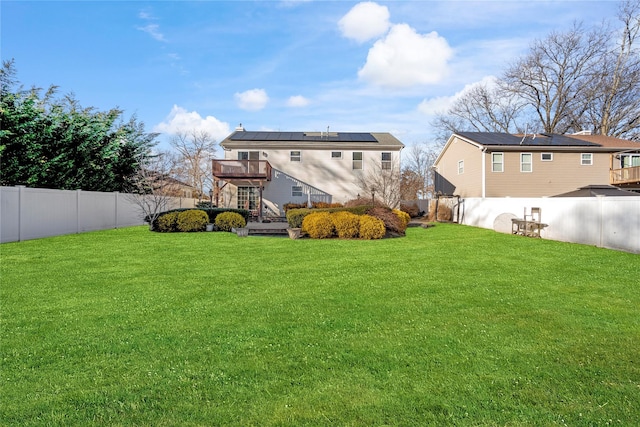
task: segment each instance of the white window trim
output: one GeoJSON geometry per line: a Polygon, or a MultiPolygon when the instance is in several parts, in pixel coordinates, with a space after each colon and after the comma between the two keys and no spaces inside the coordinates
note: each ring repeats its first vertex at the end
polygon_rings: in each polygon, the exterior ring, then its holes
{"type": "Polygon", "coordinates": [[[355,152],[355,150],[352,154],[352,170],[363,170],[364,168],[364,152],[355,152]],[[360,155],[361,159],[356,160],[355,158],[354,160],[354,154],[356,153],[360,153],[360,155]],[[356,162],[359,162],[359,166],[361,167],[357,168],[355,166],[356,162]]]}
{"type": "Polygon", "coordinates": [[[580,158],[580,164],[583,166],[589,166],[593,165],[593,153],[581,153],[580,158]],[[589,157],[588,163],[585,163],[583,156],[585,156],[586,155],[590,156],[589,157]]]}
{"type": "Polygon", "coordinates": [[[384,170],[391,170],[392,166],[393,156],[391,152],[382,152],[381,155],[381,169],[384,170]],[[384,160],[385,153],[386,154],[388,154],[389,158],[389,160],[384,160]]]}
{"type": "Polygon", "coordinates": [[[504,153],[502,152],[492,152],[491,155],[491,171],[494,173],[503,173],[504,171],[504,153]],[[502,166],[500,171],[496,171],[494,168],[494,164],[498,164],[498,163],[493,161],[493,155],[495,154],[499,154],[502,156],[501,161],[499,164],[502,166]]]}
{"type": "Polygon", "coordinates": [[[545,162],[549,162],[553,161],[553,153],[549,152],[542,152],[540,156],[541,161],[545,162]],[[543,156],[546,154],[550,155],[550,159],[545,159],[543,156]]]}
{"type": "Polygon", "coordinates": [[[532,173],[533,171],[533,154],[531,153],[520,153],[520,172],[523,173],[532,173]],[[531,161],[529,162],[531,163],[525,163],[530,165],[531,168],[532,169],[527,171],[523,170],[523,165],[525,164],[523,161],[523,156],[524,156],[526,155],[530,156],[531,161]]]}
{"type": "Polygon", "coordinates": [[[458,166],[457,171],[458,169],[458,175],[460,175],[464,173],[464,160],[459,160],[458,162],[458,166]]]}

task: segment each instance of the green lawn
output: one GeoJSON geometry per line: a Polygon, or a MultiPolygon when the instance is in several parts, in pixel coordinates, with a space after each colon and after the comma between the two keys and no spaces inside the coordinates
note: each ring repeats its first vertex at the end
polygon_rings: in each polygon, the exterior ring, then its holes
{"type": "Polygon", "coordinates": [[[151,426],[200,425],[256,426],[563,425],[573,426],[636,425],[640,417],[640,256],[593,247],[513,236],[457,225],[440,224],[430,229],[409,228],[406,237],[379,241],[324,241],[261,237],[242,238],[226,233],[159,234],[140,227],[66,236],[1,245],[0,334],[0,425],[147,425],[151,426]]]}

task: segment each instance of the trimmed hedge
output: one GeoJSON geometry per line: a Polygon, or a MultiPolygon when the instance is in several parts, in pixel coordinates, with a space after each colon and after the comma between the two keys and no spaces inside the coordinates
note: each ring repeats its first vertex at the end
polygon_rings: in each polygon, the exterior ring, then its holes
{"type": "Polygon", "coordinates": [[[331,213],[327,212],[314,212],[304,217],[302,224],[302,230],[308,234],[312,238],[317,239],[330,238],[334,236],[335,230],[333,222],[331,217],[331,213]]]}
{"type": "Polygon", "coordinates": [[[360,222],[360,216],[346,211],[337,212],[331,213],[331,218],[336,232],[339,238],[348,239],[357,238],[359,234],[360,222]]]}
{"type": "Polygon", "coordinates": [[[351,207],[349,208],[341,207],[317,209],[310,209],[306,208],[300,209],[292,209],[287,211],[286,215],[288,224],[290,228],[302,228],[302,223],[305,216],[311,213],[320,212],[328,212],[330,213],[344,211],[352,213],[356,215],[362,215],[366,213],[372,206],[366,206],[361,206],[351,207]]]}
{"type": "Polygon", "coordinates": [[[246,221],[241,215],[236,212],[223,212],[216,217],[215,222],[216,228],[221,231],[225,231],[230,232],[234,228],[241,228],[246,226],[246,221]]]}
{"type": "Polygon", "coordinates": [[[385,236],[386,230],[384,222],[380,219],[374,217],[370,215],[365,215],[360,216],[360,227],[359,234],[362,239],[380,239],[385,236]]]}
{"type": "Polygon", "coordinates": [[[201,210],[194,209],[181,212],[177,214],[177,220],[176,222],[177,230],[183,232],[193,232],[204,231],[208,221],[208,217],[206,213],[201,210]]]}
{"type": "MultiPolygon", "coordinates": [[[[206,213],[208,218],[208,223],[214,223],[215,225],[215,220],[218,215],[225,212],[234,212],[239,214],[245,219],[245,223],[249,221],[250,211],[243,209],[221,208],[193,209],[195,208],[180,208],[166,211],[160,214],[152,224],[152,230],[157,231],[163,231],[159,229],[159,220],[165,215],[169,214],[173,212],[182,212],[190,210],[198,210],[202,211],[206,213]]],[[[148,216],[143,220],[148,223],[150,218],[148,216]]]]}

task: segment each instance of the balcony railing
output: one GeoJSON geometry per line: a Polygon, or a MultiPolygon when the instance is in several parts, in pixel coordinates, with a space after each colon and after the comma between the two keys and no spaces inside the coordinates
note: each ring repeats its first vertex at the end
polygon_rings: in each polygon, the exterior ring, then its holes
{"type": "Polygon", "coordinates": [[[619,169],[610,169],[610,184],[613,185],[640,184],[640,166],[635,166],[633,167],[627,167],[619,169]]]}
{"type": "Polygon", "coordinates": [[[213,177],[226,180],[271,180],[272,168],[268,161],[260,160],[212,160],[213,177]]]}

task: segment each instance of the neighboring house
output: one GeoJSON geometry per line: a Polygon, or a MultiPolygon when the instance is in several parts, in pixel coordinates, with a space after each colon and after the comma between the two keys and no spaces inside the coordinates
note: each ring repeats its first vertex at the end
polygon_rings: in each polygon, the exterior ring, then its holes
{"type": "Polygon", "coordinates": [[[404,145],[389,133],[300,132],[280,132],[246,131],[242,126],[220,143],[225,155],[224,160],[213,160],[213,171],[218,205],[249,209],[263,216],[284,216],[284,205],[288,203],[309,203],[313,202],[342,203],[360,196],[367,196],[358,185],[359,177],[370,172],[386,170],[400,172],[400,152],[404,145]]]}
{"type": "Polygon", "coordinates": [[[571,135],[539,134],[523,136],[500,133],[470,132],[457,132],[450,137],[434,164],[436,192],[448,195],[458,195],[462,197],[537,197],[552,196],[568,192],[590,185],[615,185],[622,188],[640,190],[640,143],[600,135],[576,134],[571,135]]]}

